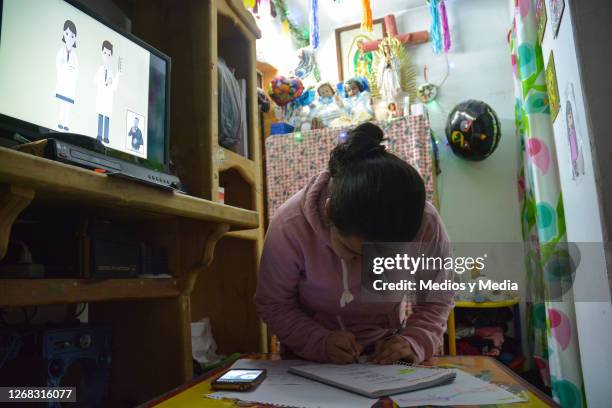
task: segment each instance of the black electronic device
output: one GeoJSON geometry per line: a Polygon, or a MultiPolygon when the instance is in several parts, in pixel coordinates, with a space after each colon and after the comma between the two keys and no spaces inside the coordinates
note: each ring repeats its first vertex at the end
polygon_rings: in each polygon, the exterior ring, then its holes
{"type": "MultiPolygon", "coordinates": [[[[111,358],[111,330],[106,327],[83,324],[72,324],[68,326],[50,327],[27,327],[20,331],[0,331],[0,384],[18,387],[77,387],[77,404],[67,402],[66,406],[87,407],[105,407],[108,398],[111,358]]],[[[62,406],[57,402],[49,402],[48,406],[54,408],[62,406]]]]}
{"type": "Polygon", "coordinates": [[[134,234],[134,228],[124,224],[94,217],[90,222],[87,235],[90,241],[90,262],[88,278],[134,278],[140,275],[154,276],[168,274],[168,266],[167,251],[163,248],[154,247],[138,239],[134,234]]]}
{"type": "Polygon", "coordinates": [[[0,96],[0,135],[11,141],[19,134],[19,141],[50,139],[48,158],[90,168],[99,168],[114,176],[123,177],[171,189],[181,188],[177,177],[170,175],[169,144],[170,80],[170,58],[136,37],[114,26],[76,0],[1,0],[0,8],[0,96]]]}
{"type": "Polygon", "coordinates": [[[72,143],[64,141],[66,135],[58,134],[61,140],[57,138],[49,138],[45,151],[45,157],[55,160],[87,168],[103,170],[107,175],[126,178],[153,185],[171,190],[180,190],[181,184],[178,177],[157,171],[129,161],[120,159],[106,153],[109,149],[96,140],[85,137],[73,136],[71,141],[72,143]],[[80,140],[85,146],[85,148],[74,143],[80,140]]]}
{"type": "Polygon", "coordinates": [[[267,373],[265,369],[247,369],[235,368],[227,371],[212,382],[211,387],[218,390],[249,391],[254,390],[266,377],[267,373]]]}

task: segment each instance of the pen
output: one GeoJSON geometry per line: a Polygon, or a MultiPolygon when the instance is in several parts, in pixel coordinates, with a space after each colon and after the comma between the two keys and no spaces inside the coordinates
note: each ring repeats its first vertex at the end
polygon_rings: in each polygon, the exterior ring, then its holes
{"type": "MultiPolygon", "coordinates": [[[[338,315],[336,316],[341,330],[343,331],[347,331],[345,327],[342,319],[340,315],[338,315]]],[[[359,362],[359,357],[360,356],[356,355],[354,357],[354,362],[357,363],[359,362]]]]}

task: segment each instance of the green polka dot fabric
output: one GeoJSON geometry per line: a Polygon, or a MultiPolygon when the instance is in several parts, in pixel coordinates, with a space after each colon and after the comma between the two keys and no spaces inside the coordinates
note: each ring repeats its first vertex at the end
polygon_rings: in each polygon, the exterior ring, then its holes
{"type": "Polygon", "coordinates": [[[515,0],[514,23],[508,38],[510,44],[515,87],[515,122],[518,142],[521,150],[518,180],[519,200],[521,204],[521,220],[523,237],[527,248],[525,262],[527,273],[527,333],[530,353],[544,383],[551,387],[554,399],[563,407],[584,407],[583,384],[576,331],[574,302],[570,292],[566,293],[556,290],[564,285],[569,274],[569,260],[566,242],[565,222],[549,100],[545,77],[545,67],[542,49],[537,39],[536,3],[540,0],[515,0]],[[560,295],[552,298],[551,293],[560,295]]]}

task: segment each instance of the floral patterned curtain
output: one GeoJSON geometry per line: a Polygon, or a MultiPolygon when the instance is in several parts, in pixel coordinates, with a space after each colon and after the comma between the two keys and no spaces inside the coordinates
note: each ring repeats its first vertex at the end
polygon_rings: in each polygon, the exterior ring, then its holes
{"type": "Polygon", "coordinates": [[[571,290],[571,271],[566,239],[565,221],[553,132],[545,78],[544,60],[541,47],[537,40],[537,21],[535,13],[535,0],[515,0],[514,24],[509,36],[514,72],[516,100],[516,129],[521,151],[518,182],[523,238],[526,244],[525,262],[527,273],[527,321],[530,352],[545,384],[551,387],[554,399],[564,407],[584,407],[585,403],[575,319],[574,301],[571,290]]]}

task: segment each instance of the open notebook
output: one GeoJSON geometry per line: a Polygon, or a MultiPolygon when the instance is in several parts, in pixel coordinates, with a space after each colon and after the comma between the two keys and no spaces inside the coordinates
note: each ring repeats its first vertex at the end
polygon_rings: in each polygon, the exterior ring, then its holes
{"type": "Polygon", "coordinates": [[[298,375],[372,398],[376,398],[423,389],[440,385],[453,381],[456,375],[454,370],[413,366],[400,364],[390,365],[360,364],[343,365],[325,364],[309,364],[289,368],[289,372],[298,375]]]}

